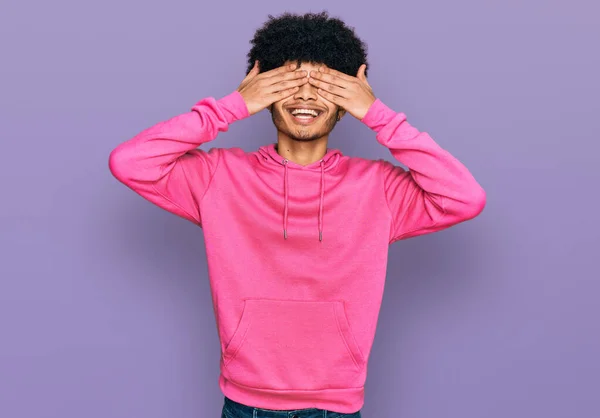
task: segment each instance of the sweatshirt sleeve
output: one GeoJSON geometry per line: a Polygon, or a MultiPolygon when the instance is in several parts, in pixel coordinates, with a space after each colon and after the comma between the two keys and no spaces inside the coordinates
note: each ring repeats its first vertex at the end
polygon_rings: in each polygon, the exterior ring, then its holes
{"type": "Polygon", "coordinates": [[[220,160],[220,151],[217,147],[207,151],[196,149],[201,145],[215,139],[219,133],[227,131],[231,123],[249,116],[248,110],[242,96],[236,91],[218,100],[210,97],[201,100],[192,107],[190,111],[159,123],[144,130],[132,138],[116,147],[111,153],[109,159],[109,169],[118,180],[147,200],[166,210],[201,226],[200,202],[208,189],[220,160]]]}
{"type": "Polygon", "coordinates": [[[382,160],[383,184],[385,194],[392,218],[392,225],[390,233],[390,243],[395,241],[438,231],[475,217],[482,211],[486,203],[486,193],[463,164],[441,147],[425,132],[420,132],[408,123],[405,113],[397,113],[377,99],[361,121],[377,133],[376,137],[378,142],[389,149],[393,157],[408,168],[407,170],[382,160]]]}

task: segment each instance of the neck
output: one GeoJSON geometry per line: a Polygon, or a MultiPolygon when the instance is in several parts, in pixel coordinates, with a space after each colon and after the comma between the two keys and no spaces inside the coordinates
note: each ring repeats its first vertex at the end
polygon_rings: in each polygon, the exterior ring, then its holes
{"type": "Polygon", "coordinates": [[[304,166],[308,165],[317,161],[324,157],[327,151],[327,143],[328,137],[325,136],[316,140],[308,141],[305,142],[294,140],[286,136],[279,135],[276,149],[278,154],[292,162],[304,166]]]}

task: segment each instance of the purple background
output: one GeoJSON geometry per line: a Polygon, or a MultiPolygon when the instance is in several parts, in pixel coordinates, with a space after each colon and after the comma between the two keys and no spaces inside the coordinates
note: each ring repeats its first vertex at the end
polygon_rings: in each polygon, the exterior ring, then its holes
{"type": "MultiPolygon", "coordinates": [[[[210,296],[202,233],[191,224],[149,204],[116,181],[108,171],[108,155],[114,147],[150,125],[185,111],[204,96],[222,97],[235,89],[243,77],[250,38],[270,13],[328,10],[351,24],[369,45],[370,81],[377,95],[465,163],[487,191],[488,205],[479,218],[446,231],[393,244],[383,305],[369,368],[363,417],[450,418],[597,418],[600,414],[600,318],[598,146],[600,9],[591,2],[529,1],[424,1],[392,5],[390,1],[285,2],[275,1],[235,2],[113,0],[100,2],[58,0],[50,2],[3,2],[0,12],[0,139],[2,145],[0,227],[0,417],[5,418],[207,418],[219,416],[223,398],[217,384],[219,347],[210,296]]],[[[335,130],[330,144],[350,155],[393,160],[365,126],[348,116],[335,130]]],[[[275,133],[266,111],[233,126],[212,145],[250,150],[275,140],[275,133]]]]}

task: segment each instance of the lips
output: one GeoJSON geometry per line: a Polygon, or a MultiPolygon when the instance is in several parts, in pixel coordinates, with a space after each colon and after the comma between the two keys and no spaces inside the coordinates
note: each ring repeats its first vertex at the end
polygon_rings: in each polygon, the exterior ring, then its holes
{"type": "Polygon", "coordinates": [[[310,106],[291,106],[286,109],[292,118],[296,123],[304,125],[308,125],[313,123],[319,119],[324,112],[321,108],[314,107],[310,106]]]}

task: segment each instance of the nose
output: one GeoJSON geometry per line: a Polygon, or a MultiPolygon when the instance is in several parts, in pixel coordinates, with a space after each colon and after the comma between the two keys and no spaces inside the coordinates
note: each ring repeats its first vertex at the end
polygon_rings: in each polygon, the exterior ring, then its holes
{"type": "Polygon", "coordinates": [[[311,100],[316,100],[318,99],[317,88],[308,82],[307,82],[301,86],[300,87],[298,91],[294,94],[294,99],[311,100]]]}

